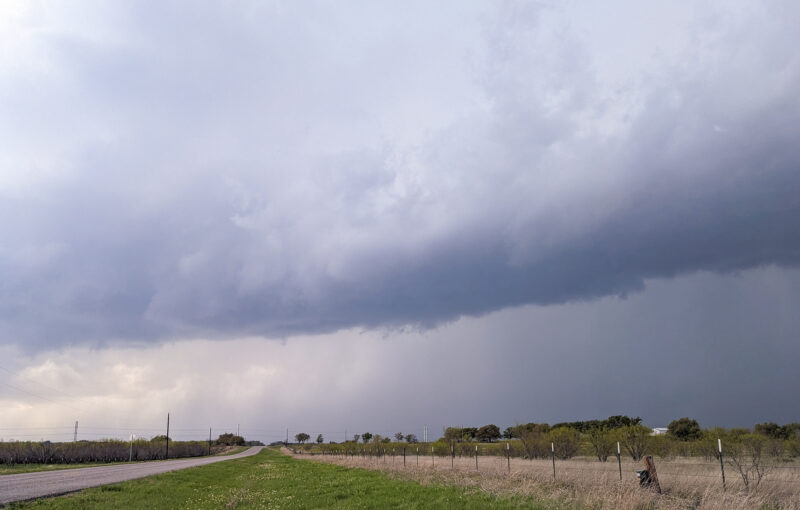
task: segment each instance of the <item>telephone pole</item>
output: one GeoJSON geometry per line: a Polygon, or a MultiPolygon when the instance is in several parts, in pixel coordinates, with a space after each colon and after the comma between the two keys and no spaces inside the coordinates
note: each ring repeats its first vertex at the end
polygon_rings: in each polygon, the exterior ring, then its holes
{"type": "Polygon", "coordinates": [[[169,429],[170,415],[168,412],[167,421],[167,425],[166,442],[166,446],[165,459],[168,459],[169,436],[169,429]]]}
{"type": "Polygon", "coordinates": [[[78,425],[78,421],[76,419],[74,429],[74,435],[73,442],[77,442],[78,425]]]}

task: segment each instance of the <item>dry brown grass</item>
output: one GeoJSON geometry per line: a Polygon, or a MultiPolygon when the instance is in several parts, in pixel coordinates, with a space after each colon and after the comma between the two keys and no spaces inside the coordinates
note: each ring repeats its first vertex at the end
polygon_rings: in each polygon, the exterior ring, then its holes
{"type": "Polygon", "coordinates": [[[519,495],[550,503],[554,508],[628,509],[635,510],[651,508],[729,510],[761,508],[787,510],[800,510],[800,469],[775,468],[756,490],[745,491],[741,480],[733,469],[726,465],[727,490],[723,492],[718,464],[704,462],[700,459],[682,458],[671,460],[657,460],[656,465],[663,493],[659,495],[651,491],[640,489],[634,471],[643,467],[628,460],[622,462],[623,482],[619,481],[619,472],[616,459],[603,463],[584,458],[556,462],[556,481],[554,481],[551,460],[535,460],[511,459],[511,472],[507,470],[506,458],[496,457],[480,457],[477,471],[474,458],[455,458],[453,468],[449,457],[436,457],[432,465],[432,457],[420,455],[418,467],[415,454],[409,454],[404,467],[402,456],[374,458],[310,455],[306,453],[294,457],[386,472],[392,478],[412,480],[424,484],[440,484],[457,485],[476,491],[492,493],[500,496],[519,495]]]}

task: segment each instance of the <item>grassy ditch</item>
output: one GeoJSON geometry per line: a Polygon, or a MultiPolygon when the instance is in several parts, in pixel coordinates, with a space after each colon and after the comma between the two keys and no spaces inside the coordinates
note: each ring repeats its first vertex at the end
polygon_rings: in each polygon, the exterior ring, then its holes
{"type": "MultiPolygon", "coordinates": [[[[13,466],[0,465],[0,475],[4,475],[24,473],[70,469],[105,466],[123,464],[123,462],[113,462],[109,463],[97,462],[88,462],[86,463],[64,464],[17,464],[13,466]]],[[[126,465],[128,462],[124,462],[126,465]]]]}
{"type": "Polygon", "coordinates": [[[295,459],[266,448],[258,455],[86,490],[65,496],[9,505],[10,509],[42,508],[47,509],[116,509],[120,508],[177,509],[233,508],[284,509],[335,508],[340,509],[388,508],[411,509],[445,508],[474,509],[542,509],[553,508],[519,496],[499,497],[468,488],[439,485],[424,486],[411,481],[392,479],[379,472],[295,459]]]}

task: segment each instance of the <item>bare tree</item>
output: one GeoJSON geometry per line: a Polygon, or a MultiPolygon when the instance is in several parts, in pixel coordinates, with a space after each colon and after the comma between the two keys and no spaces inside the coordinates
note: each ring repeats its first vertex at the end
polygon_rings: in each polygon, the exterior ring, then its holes
{"type": "Polygon", "coordinates": [[[725,449],[724,455],[730,465],[736,468],[742,479],[746,490],[755,489],[758,487],[762,480],[771,470],[771,466],[765,465],[762,461],[762,453],[765,447],[766,442],[764,438],[756,434],[746,434],[733,441],[728,442],[725,449]]]}

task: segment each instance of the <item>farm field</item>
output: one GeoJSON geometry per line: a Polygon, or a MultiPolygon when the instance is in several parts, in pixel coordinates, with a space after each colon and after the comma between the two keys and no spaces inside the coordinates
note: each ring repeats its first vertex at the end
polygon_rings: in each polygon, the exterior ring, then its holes
{"type": "Polygon", "coordinates": [[[441,484],[422,484],[375,471],[296,459],[272,449],[264,449],[259,455],[86,490],[70,495],[9,505],[8,509],[115,509],[120,508],[173,509],[236,508],[240,509],[369,508],[381,509],[386,508],[542,509],[566,508],[519,495],[496,495],[472,488],[441,484]]]}
{"type": "Polygon", "coordinates": [[[551,460],[510,458],[510,463],[505,457],[493,456],[479,457],[477,470],[474,457],[460,457],[420,455],[418,460],[414,449],[409,448],[404,466],[402,455],[374,457],[324,455],[285,451],[297,458],[349,467],[356,467],[380,471],[395,479],[416,481],[424,485],[450,485],[501,496],[519,496],[549,503],[558,508],[601,508],[618,509],[659,508],[672,509],[693,508],[729,510],[758,508],[800,510],[800,466],[794,463],[772,469],[757,488],[749,491],[744,490],[740,475],[726,465],[726,491],[722,490],[719,465],[695,458],[655,459],[663,495],[640,489],[634,471],[643,466],[628,459],[622,461],[623,482],[620,482],[619,468],[615,458],[603,463],[587,457],[556,461],[556,481],[553,480],[553,465],[551,460]]]}
{"type": "MultiPolygon", "coordinates": [[[[126,464],[131,464],[127,461],[109,462],[101,462],[83,462],[67,464],[40,464],[36,463],[26,464],[18,464],[10,465],[0,464],[0,475],[16,474],[25,473],[71,469],[126,464]]],[[[212,450],[212,456],[222,455],[221,456],[233,455],[244,451],[249,447],[233,447],[223,448],[215,447],[216,450],[212,450]]],[[[135,462],[150,462],[148,461],[132,461],[135,462]]]]}

